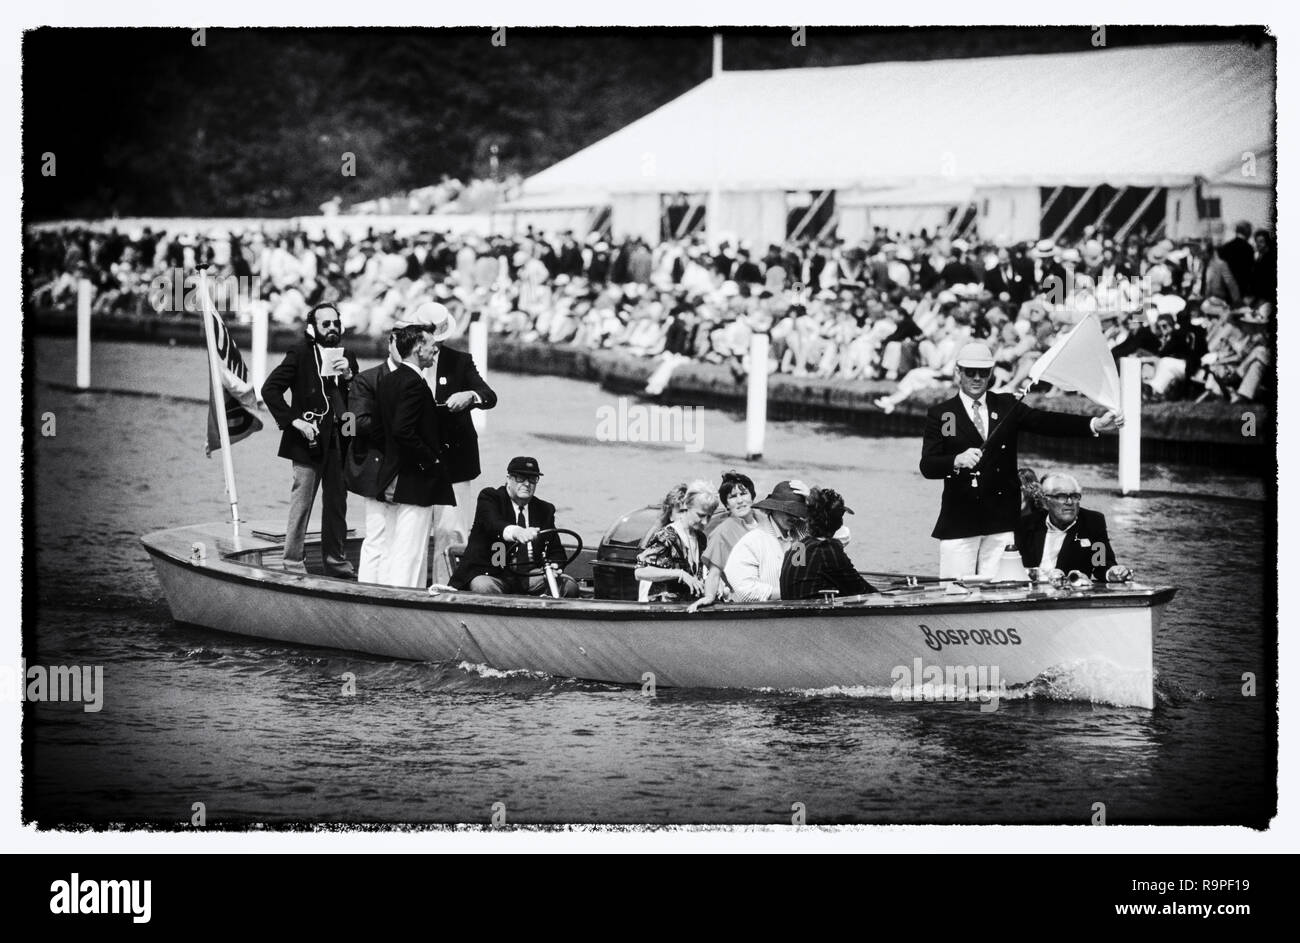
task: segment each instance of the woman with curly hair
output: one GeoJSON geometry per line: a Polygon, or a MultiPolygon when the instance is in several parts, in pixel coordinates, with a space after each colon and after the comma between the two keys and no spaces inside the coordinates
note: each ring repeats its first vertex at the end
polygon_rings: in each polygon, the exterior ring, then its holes
{"type": "Polygon", "coordinates": [[[705,544],[704,525],[718,505],[718,497],[707,482],[697,481],[676,485],[664,498],[658,528],[651,533],[637,558],[636,579],[649,583],[645,598],[656,601],[674,602],[695,599],[704,593],[705,563],[705,544]]]}
{"type": "Polygon", "coordinates": [[[834,489],[813,487],[808,494],[807,533],[786,552],[782,565],[780,584],[781,599],[801,599],[818,598],[823,590],[835,590],[841,595],[856,595],[875,592],[875,588],[859,574],[840,543],[833,535],[842,527],[844,514],[853,512],[846,507],[842,497],[834,489]]]}
{"type": "Polygon", "coordinates": [[[711,604],[721,595],[725,600],[728,594],[722,584],[724,569],[734,547],[748,533],[762,526],[766,519],[765,513],[753,507],[756,496],[753,480],[742,473],[732,470],[723,474],[718,494],[721,507],[725,509],[727,515],[709,532],[705,554],[706,572],[705,591],[692,607],[692,611],[711,604]]]}

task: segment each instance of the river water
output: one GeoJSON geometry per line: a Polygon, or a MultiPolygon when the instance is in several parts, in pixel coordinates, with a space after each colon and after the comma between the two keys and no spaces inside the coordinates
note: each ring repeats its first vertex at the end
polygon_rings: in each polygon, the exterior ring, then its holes
{"type": "MultiPolygon", "coordinates": [[[[1142,498],[1113,495],[1114,465],[1073,464],[1091,506],[1106,512],[1116,550],[1144,582],[1179,586],[1155,645],[1158,706],[1154,711],[1030,698],[983,713],[973,704],[908,703],[842,693],[660,690],[653,699],[634,689],[468,666],[409,663],[265,642],[175,625],[139,536],[151,530],[227,517],[219,455],[202,456],[206,406],[180,398],[60,391],[73,380],[73,342],[39,337],[32,362],[37,377],[25,409],[33,429],[52,413],[55,435],[34,438],[27,479],[25,649],[27,664],[103,666],[104,709],[91,713],[74,704],[26,704],[22,817],[43,827],[130,825],[181,827],[204,802],[209,829],[304,823],[488,823],[495,803],[504,803],[510,823],[788,824],[793,803],[803,803],[807,823],[1090,823],[1103,802],[1107,822],[1267,825],[1276,808],[1275,646],[1274,545],[1263,481],[1200,468],[1146,467],[1142,498]],[[344,672],[356,674],[356,695],[340,696],[344,672]],[[1243,695],[1243,675],[1256,676],[1256,695],[1243,695]]],[[[501,404],[487,416],[481,485],[496,483],[512,454],[537,455],[545,475],[539,495],[557,504],[557,521],[595,540],[621,512],[658,499],[674,481],[745,468],[762,491],[792,476],[837,487],[854,510],[851,556],[862,569],[933,573],[938,551],[930,537],[941,486],[918,475],[919,439],[866,439],[832,426],[772,422],[762,463],[745,464],[743,416],[700,410],[700,451],[669,443],[597,442],[598,409],[616,399],[593,385],[562,378],[491,376],[501,404]]],[[[98,343],[92,380],[98,388],[203,398],[206,366],[201,348],[98,343]]],[[[233,448],[243,518],[284,527],[290,464],[275,456],[279,436],[267,415],[268,428],[233,448]]],[[[1022,462],[1043,471],[1057,464],[1029,453],[1022,462]]]]}

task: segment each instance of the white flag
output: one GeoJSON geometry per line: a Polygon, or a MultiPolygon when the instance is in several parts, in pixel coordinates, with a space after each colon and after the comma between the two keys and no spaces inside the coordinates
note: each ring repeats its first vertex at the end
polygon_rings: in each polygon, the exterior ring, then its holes
{"type": "Polygon", "coordinates": [[[1058,339],[1052,346],[1031,368],[1029,375],[1032,382],[1045,381],[1063,389],[1081,393],[1107,409],[1120,411],[1120,384],[1114,360],[1095,314],[1089,312],[1066,334],[1058,339]]]}

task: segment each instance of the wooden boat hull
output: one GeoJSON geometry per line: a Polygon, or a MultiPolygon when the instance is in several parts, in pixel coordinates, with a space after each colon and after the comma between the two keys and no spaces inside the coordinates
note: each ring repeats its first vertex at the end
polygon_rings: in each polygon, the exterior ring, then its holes
{"type": "Polygon", "coordinates": [[[682,687],[852,691],[906,699],[974,697],[1000,685],[1011,692],[1030,684],[1053,695],[1149,708],[1153,706],[1153,640],[1162,608],[1173,597],[1174,589],[1104,587],[1080,593],[1018,590],[949,595],[940,590],[847,600],[839,604],[811,601],[720,606],[689,615],[682,606],[599,600],[562,600],[427,593],[313,576],[300,576],[258,565],[258,552],[277,548],[255,538],[231,539],[228,527],[200,526],[159,532],[143,537],[176,620],[241,635],[419,661],[456,662],[614,683],[682,687]],[[195,543],[205,544],[206,561],[193,562],[190,550],[195,543]]]}

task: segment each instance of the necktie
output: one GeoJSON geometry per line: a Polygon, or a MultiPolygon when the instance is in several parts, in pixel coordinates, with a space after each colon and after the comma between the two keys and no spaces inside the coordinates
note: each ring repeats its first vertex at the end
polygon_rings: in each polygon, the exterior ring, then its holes
{"type": "MultiPolygon", "coordinates": [[[[517,526],[521,528],[527,528],[527,524],[525,518],[523,509],[519,507],[517,514],[517,526]]],[[[525,548],[528,561],[532,562],[532,549],[531,544],[525,544],[525,548]]]]}
{"type": "Polygon", "coordinates": [[[980,400],[974,400],[972,406],[973,420],[982,441],[987,438],[987,430],[982,415],[980,400]]]}

